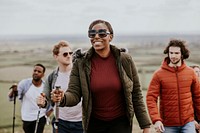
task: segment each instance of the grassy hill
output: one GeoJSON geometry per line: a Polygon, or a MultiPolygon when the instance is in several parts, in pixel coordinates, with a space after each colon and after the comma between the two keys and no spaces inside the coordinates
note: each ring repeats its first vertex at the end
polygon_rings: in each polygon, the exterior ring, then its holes
{"type": "MultiPolygon", "coordinates": [[[[13,113],[13,102],[8,101],[7,95],[9,91],[9,87],[14,83],[18,83],[21,79],[30,77],[33,69],[33,65],[37,63],[42,63],[47,67],[46,76],[56,67],[56,63],[53,58],[51,50],[54,44],[53,42],[49,43],[50,42],[30,42],[26,41],[8,42],[2,41],[4,42],[0,42],[0,89],[1,93],[0,94],[1,100],[0,104],[1,110],[0,109],[1,114],[0,125],[0,133],[10,133],[12,129],[13,113]]],[[[151,79],[153,73],[160,65],[164,57],[163,52],[165,45],[160,45],[160,43],[153,44],[152,41],[150,44],[138,45],[135,43],[127,42],[129,43],[115,43],[119,47],[124,47],[128,48],[129,52],[132,56],[137,66],[143,91],[145,97],[146,90],[151,79]]],[[[200,64],[200,55],[199,51],[200,49],[200,45],[194,44],[196,45],[190,45],[191,56],[186,62],[188,65],[193,64],[200,64]]],[[[22,132],[20,112],[20,103],[17,99],[16,110],[16,118],[15,122],[16,126],[16,132],[22,132]]],[[[84,49],[88,49],[91,45],[88,43],[79,43],[71,43],[72,48],[75,49],[80,47],[84,49]]],[[[134,120],[134,130],[140,132],[136,120],[134,120]]],[[[45,130],[46,132],[50,132],[51,126],[47,126],[45,130]]]]}

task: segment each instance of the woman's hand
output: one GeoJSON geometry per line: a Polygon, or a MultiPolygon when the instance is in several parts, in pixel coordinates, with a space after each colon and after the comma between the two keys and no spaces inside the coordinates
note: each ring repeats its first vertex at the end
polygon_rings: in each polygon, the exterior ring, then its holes
{"type": "Polygon", "coordinates": [[[51,100],[56,103],[57,102],[61,102],[63,97],[64,97],[64,91],[61,89],[58,90],[54,89],[53,89],[51,93],[51,100]]]}

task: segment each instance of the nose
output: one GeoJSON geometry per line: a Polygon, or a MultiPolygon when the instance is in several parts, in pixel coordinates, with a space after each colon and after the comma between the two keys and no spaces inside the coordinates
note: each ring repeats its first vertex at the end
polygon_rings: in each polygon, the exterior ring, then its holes
{"type": "Polygon", "coordinates": [[[176,57],[176,54],[171,54],[171,57],[176,57]]]}
{"type": "Polygon", "coordinates": [[[100,38],[98,33],[96,33],[94,37],[95,38],[100,38]]]}

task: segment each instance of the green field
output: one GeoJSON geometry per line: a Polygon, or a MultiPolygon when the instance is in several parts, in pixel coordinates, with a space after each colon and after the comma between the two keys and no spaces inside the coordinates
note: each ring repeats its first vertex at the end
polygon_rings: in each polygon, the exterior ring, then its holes
{"type": "MultiPolygon", "coordinates": [[[[21,79],[26,78],[31,76],[33,65],[37,63],[43,63],[47,68],[46,76],[56,67],[56,63],[53,58],[51,53],[52,45],[38,44],[31,45],[25,44],[16,45],[10,44],[6,44],[4,45],[0,45],[0,91],[1,91],[0,95],[1,99],[0,106],[1,107],[0,112],[1,116],[0,123],[0,133],[9,133],[12,131],[13,113],[14,103],[8,101],[7,95],[9,91],[9,87],[14,83],[18,83],[21,79]]],[[[130,53],[135,61],[136,65],[138,69],[144,95],[145,99],[146,88],[147,89],[153,73],[159,67],[164,56],[163,56],[162,52],[164,48],[162,47],[147,48],[141,47],[132,47],[128,47],[130,53]]],[[[17,100],[16,107],[16,118],[15,123],[16,127],[16,132],[20,133],[22,132],[20,112],[20,102],[21,101],[17,100]]],[[[200,64],[199,60],[196,57],[200,58],[199,54],[198,49],[192,49],[191,59],[187,61],[187,64],[200,64]]],[[[134,133],[142,133],[138,126],[136,120],[134,120],[134,133]]],[[[46,126],[45,133],[50,132],[51,126],[46,126]]],[[[79,45],[74,45],[71,47],[75,49],[77,48],[73,46],[81,46],[79,45]]],[[[154,132],[153,127],[151,132],[154,132]]]]}

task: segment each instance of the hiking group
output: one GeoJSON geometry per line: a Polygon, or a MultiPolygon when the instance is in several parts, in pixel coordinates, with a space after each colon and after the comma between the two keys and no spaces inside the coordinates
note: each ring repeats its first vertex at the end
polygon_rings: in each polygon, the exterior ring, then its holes
{"type": "Polygon", "coordinates": [[[35,64],[33,71],[32,78],[21,80],[18,85],[12,85],[8,96],[12,102],[17,95],[22,104],[21,109],[21,115],[23,123],[23,129],[25,133],[43,133],[46,120],[49,116],[53,115],[52,124],[52,133],[130,133],[134,132],[132,128],[134,115],[135,116],[143,133],[150,133],[151,124],[153,124],[156,132],[171,133],[194,133],[199,131],[200,127],[198,123],[200,119],[200,92],[198,75],[200,70],[199,67],[186,66],[185,59],[189,58],[189,51],[186,45],[186,41],[175,39],[170,40],[163,52],[166,56],[162,63],[160,68],[154,72],[153,76],[149,85],[146,96],[146,102],[144,102],[143,96],[138,73],[135,63],[131,55],[124,49],[120,49],[111,43],[114,37],[114,32],[110,23],[104,20],[95,20],[89,25],[88,32],[88,36],[92,46],[86,51],[77,50],[73,52],[69,42],[63,40],[54,45],[52,52],[55,59],[58,65],[55,70],[48,75],[44,81],[41,79],[44,77],[45,67],[41,64],[35,64]]]}

